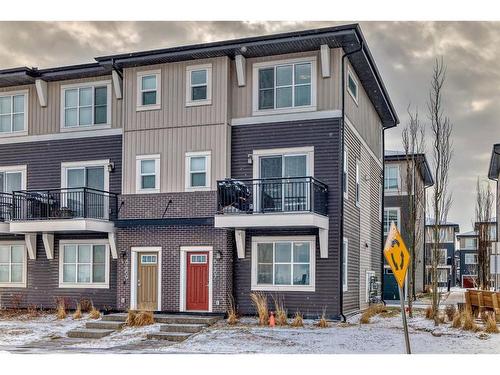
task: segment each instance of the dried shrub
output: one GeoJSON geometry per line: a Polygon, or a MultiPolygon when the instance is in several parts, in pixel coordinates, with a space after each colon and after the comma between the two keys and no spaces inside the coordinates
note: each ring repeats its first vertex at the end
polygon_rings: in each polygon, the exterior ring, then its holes
{"type": "Polygon", "coordinates": [[[369,324],[370,322],[370,320],[373,315],[371,310],[370,309],[366,309],[362,314],[360,320],[360,324],[369,324]]]}
{"type": "Polygon", "coordinates": [[[13,294],[11,298],[11,302],[14,310],[16,311],[20,309],[23,302],[24,297],[23,294],[13,294]]]}
{"type": "Polygon", "coordinates": [[[237,309],[235,305],[234,297],[230,294],[228,296],[228,300],[229,300],[227,313],[228,315],[227,319],[227,323],[230,325],[234,325],[238,323],[237,309]]]}
{"type": "Polygon", "coordinates": [[[360,319],[360,323],[363,324],[369,324],[372,317],[378,314],[389,314],[388,316],[384,315],[384,317],[388,317],[393,315],[392,311],[389,311],[385,305],[381,304],[373,304],[375,305],[370,305],[362,314],[360,319]]]}
{"type": "Polygon", "coordinates": [[[77,320],[82,318],[82,313],[81,304],[79,303],[77,303],[77,307],[74,313],[73,314],[73,319],[77,320]]]}
{"type": "Polygon", "coordinates": [[[462,324],[462,314],[458,311],[456,311],[453,317],[452,322],[452,327],[455,328],[461,328],[462,324]]]}
{"type": "Polygon", "coordinates": [[[452,322],[457,311],[455,305],[447,305],[445,309],[445,313],[447,317],[448,321],[452,322]]]}
{"type": "Polygon", "coordinates": [[[499,333],[496,320],[494,316],[494,314],[487,314],[485,325],[485,332],[490,333],[499,333]]]}
{"type": "Polygon", "coordinates": [[[92,307],[89,313],[89,318],[92,319],[99,319],[101,316],[101,314],[99,310],[97,310],[92,304],[92,307]]]}
{"type": "Polygon", "coordinates": [[[476,323],[474,318],[470,312],[469,311],[465,311],[462,315],[462,320],[463,324],[462,328],[466,331],[474,331],[474,332],[479,330],[479,328],[476,323]]]}
{"type": "Polygon", "coordinates": [[[434,310],[432,306],[428,306],[425,311],[425,318],[428,319],[434,319],[434,310]]]}
{"type": "Polygon", "coordinates": [[[79,303],[81,307],[81,312],[83,313],[87,313],[91,311],[93,306],[93,304],[91,300],[89,299],[84,299],[86,298],[79,300],[79,303]]]}
{"type": "Polygon", "coordinates": [[[154,318],[153,312],[149,311],[129,311],[128,314],[126,324],[130,326],[139,327],[145,326],[147,325],[151,325],[155,323],[154,318]]]}
{"type": "Polygon", "coordinates": [[[303,327],[304,325],[303,317],[301,313],[298,310],[295,314],[290,326],[298,328],[299,327],[303,327]]]}
{"type": "Polygon", "coordinates": [[[29,318],[33,318],[41,316],[43,312],[41,308],[39,308],[35,305],[34,304],[30,304],[27,308],[27,314],[29,318]]]}
{"type": "Polygon", "coordinates": [[[66,318],[67,316],[65,303],[63,299],[60,299],[57,305],[56,312],[56,317],[61,320],[66,318]]]}
{"type": "Polygon", "coordinates": [[[320,319],[316,325],[317,327],[322,328],[328,328],[330,327],[330,323],[327,321],[326,316],[326,310],[324,307],[321,318],[320,319]]]}
{"type": "Polygon", "coordinates": [[[257,311],[259,320],[259,325],[260,325],[264,326],[268,324],[269,314],[267,301],[267,297],[265,294],[258,292],[254,293],[251,293],[250,295],[252,303],[257,311]]]}
{"type": "Polygon", "coordinates": [[[287,312],[284,307],[284,304],[282,299],[273,296],[274,303],[275,309],[275,319],[276,325],[281,326],[286,326],[288,325],[287,312]]]}

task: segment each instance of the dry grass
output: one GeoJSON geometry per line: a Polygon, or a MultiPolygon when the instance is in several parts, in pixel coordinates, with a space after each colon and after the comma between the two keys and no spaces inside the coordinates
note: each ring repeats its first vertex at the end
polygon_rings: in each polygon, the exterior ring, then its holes
{"type": "Polygon", "coordinates": [[[303,327],[304,325],[303,317],[301,313],[298,310],[295,314],[290,326],[298,328],[299,327],[303,327]]]}
{"type": "Polygon", "coordinates": [[[235,305],[234,297],[230,294],[228,295],[229,303],[227,312],[228,316],[227,319],[227,323],[230,325],[234,325],[238,323],[237,309],[235,305]]]}
{"type": "Polygon", "coordinates": [[[154,318],[153,312],[149,311],[137,311],[129,310],[126,322],[127,325],[133,327],[140,327],[148,325],[151,325],[155,323],[154,318]]]}
{"type": "Polygon", "coordinates": [[[488,313],[490,314],[487,314],[485,325],[485,332],[490,333],[499,333],[499,328],[498,330],[496,319],[495,320],[494,314],[488,313]]]}
{"type": "Polygon", "coordinates": [[[326,316],[326,309],[323,309],[322,315],[320,319],[316,325],[317,327],[322,328],[328,328],[330,327],[330,323],[327,321],[326,316]]]}
{"type": "Polygon", "coordinates": [[[284,304],[282,300],[283,299],[277,298],[273,296],[274,303],[275,307],[275,321],[276,325],[281,326],[286,326],[288,325],[287,312],[284,307],[284,304]]]}
{"type": "Polygon", "coordinates": [[[387,307],[382,304],[377,304],[373,305],[370,305],[362,314],[360,320],[360,324],[369,324],[372,317],[378,314],[384,314],[384,317],[387,317],[393,316],[392,310],[388,310],[387,307]],[[389,314],[389,316],[386,316],[386,314],[389,314]]]}
{"type": "Polygon", "coordinates": [[[475,332],[479,330],[479,328],[476,323],[474,318],[470,312],[469,311],[465,311],[462,315],[462,320],[463,324],[462,328],[466,331],[473,331],[475,332]]]}
{"type": "Polygon", "coordinates": [[[66,318],[67,316],[65,303],[63,299],[60,299],[57,305],[56,312],[56,317],[61,320],[66,318]]]}
{"type": "Polygon", "coordinates": [[[77,320],[82,318],[82,314],[81,305],[80,303],[77,303],[77,307],[76,310],[73,314],[73,319],[77,320]]]}
{"type": "Polygon", "coordinates": [[[260,325],[264,326],[268,324],[269,314],[267,301],[267,297],[265,294],[258,292],[254,293],[251,293],[250,295],[252,303],[254,306],[258,314],[259,321],[259,325],[260,325]]]}
{"type": "Polygon", "coordinates": [[[430,320],[434,319],[434,310],[432,306],[428,306],[425,311],[425,318],[430,320]]]}
{"type": "Polygon", "coordinates": [[[92,319],[99,319],[101,316],[101,314],[99,310],[97,310],[92,304],[92,307],[89,313],[89,318],[92,319]]]}
{"type": "Polygon", "coordinates": [[[448,321],[452,322],[457,311],[455,305],[447,305],[445,309],[445,313],[447,317],[448,321]]]}
{"type": "Polygon", "coordinates": [[[461,328],[462,324],[462,315],[460,312],[456,311],[453,317],[452,322],[452,327],[455,328],[461,328]]]}
{"type": "Polygon", "coordinates": [[[84,298],[79,301],[79,305],[80,303],[82,313],[87,313],[91,311],[93,307],[93,304],[91,300],[87,299],[84,298]]]}

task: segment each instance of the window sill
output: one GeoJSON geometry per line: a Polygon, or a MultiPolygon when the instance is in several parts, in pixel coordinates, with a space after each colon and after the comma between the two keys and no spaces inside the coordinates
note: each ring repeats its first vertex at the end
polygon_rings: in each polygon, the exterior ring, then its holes
{"type": "Polygon", "coordinates": [[[314,285],[304,286],[295,286],[285,285],[281,286],[273,285],[252,285],[251,288],[252,291],[266,291],[299,292],[315,292],[315,287],[314,285]]]}
{"type": "Polygon", "coordinates": [[[205,191],[210,191],[211,189],[210,185],[205,187],[185,187],[185,191],[188,192],[205,191]]]}
{"type": "Polygon", "coordinates": [[[26,283],[0,283],[0,287],[3,288],[25,288],[27,287],[26,283]]]}
{"type": "Polygon", "coordinates": [[[138,189],[137,191],[136,189],[136,194],[151,194],[160,193],[160,189],[138,189]]]}
{"type": "Polygon", "coordinates": [[[104,284],[76,284],[60,283],[58,288],[69,289],[109,289],[109,285],[108,283],[104,284]]]}
{"type": "Polygon", "coordinates": [[[10,132],[0,133],[0,138],[6,137],[4,138],[13,137],[24,136],[28,135],[28,131],[17,131],[15,132],[10,132]]]}
{"type": "Polygon", "coordinates": [[[72,132],[89,131],[103,129],[109,129],[113,126],[110,124],[96,124],[94,125],[79,126],[71,127],[61,127],[61,132],[72,132]]]}
{"type": "Polygon", "coordinates": [[[155,110],[160,110],[161,108],[161,104],[155,104],[153,105],[138,105],[136,106],[136,110],[137,112],[155,110]]]}
{"type": "Polygon", "coordinates": [[[206,99],[208,100],[190,101],[186,102],[186,107],[190,107],[203,106],[212,105],[212,103],[211,99],[206,99]]]}
{"type": "Polygon", "coordinates": [[[293,107],[289,108],[273,109],[265,109],[261,110],[257,109],[254,109],[252,113],[253,116],[263,116],[267,115],[284,114],[288,114],[304,112],[313,112],[317,110],[317,108],[314,104],[309,106],[293,107]]]}

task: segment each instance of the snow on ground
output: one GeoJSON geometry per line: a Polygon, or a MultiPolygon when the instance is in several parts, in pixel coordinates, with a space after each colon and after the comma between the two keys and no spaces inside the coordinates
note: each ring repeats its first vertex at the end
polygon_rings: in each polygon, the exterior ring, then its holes
{"type": "MultiPolygon", "coordinates": [[[[303,354],[340,353],[344,354],[381,353],[404,353],[404,340],[400,314],[387,318],[379,316],[372,318],[370,324],[359,325],[359,315],[350,318],[347,323],[333,323],[331,327],[324,329],[315,327],[312,321],[307,321],[304,328],[259,327],[255,318],[244,318],[237,326],[228,326],[223,320],[212,327],[192,336],[184,342],[172,344],[166,342],[146,339],[147,333],[159,331],[160,324],[139,328],[126,328],[102,339],[96,340],[69,339],[65,337],[68,330],[83,326],[88,319],[74,321],[70,318],[59,321],[52,314],[28,320],[0,320],[0,349],[10,350],[14,347],[28,346],[30,351],[114,352],[155,353],[286,353],[303,354]]],[[[410,337],[413,353],[500,353],[500,334],[471,333],[451,328],[449,324],[443,324],[436,329],[433,322],[424,318],[420,311],[415,318],[409,319],[410,337]]]]}

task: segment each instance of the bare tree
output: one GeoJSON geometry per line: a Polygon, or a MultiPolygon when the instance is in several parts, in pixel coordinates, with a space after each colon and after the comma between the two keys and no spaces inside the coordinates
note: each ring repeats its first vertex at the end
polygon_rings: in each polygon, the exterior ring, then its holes
{"type": "Polygon", "coordinates": [[[401,195],[401,199],[405,199],[408,209],[408,214],[405,218],[403,224],[405,229],[407,246],[410,254],[410,261],[408,283],[408,297],[409,315],[412,316],[412,304],[416,297],[416,272],[420,252],[423,245],[423,233],[424,227],[423,222],[425,219],[422,214],[424,212],[425,198],[425,193],[424,186],[418,178],[420,163],[422,162],[421,157],[425,150],[425,141],[424,143],[425,129],[420,121],[418,111],[412,112],[408,106],[407,113],[408,111],[409,120],[402,132],[402,140],[405,157],[406,176],[403,180],[403,190],[407,194],[401,195]]]}
{"type": "Polygon", "coordinates": [[[494,198],[489,183],[481,184],[478,177],[476,189],[475,225],[475,229],[477,232],[477,251],[478,257],[477,268],[478,288],[484,290],[488,290],[490,281],[490,260],[492,239],[491,236],[491,220],[494,198]]]}
{"type": "Polygon", "coordinates": [[[432,230],[433,238],[432,244],[431,269],[432,301],[433,316],[436,327],[439,323],[438,318],[438,312],[440,299],[440,295],[438,287],[438,269],[440,254],[439,255],[440,244],[442,240],[440,236],[440,226],[445,223],[452,201],[451,193],[448,192],[449,172],[453,152],[451,137],[453,125],[443,109],[443,91],[446,75],[446,67],[442,58],[436,60],[434,65],[429,96],[428,108],[431,124],[433,156],[434,183],[432,193],[432,198],[431,202],[434,219],[432,230]]]}

